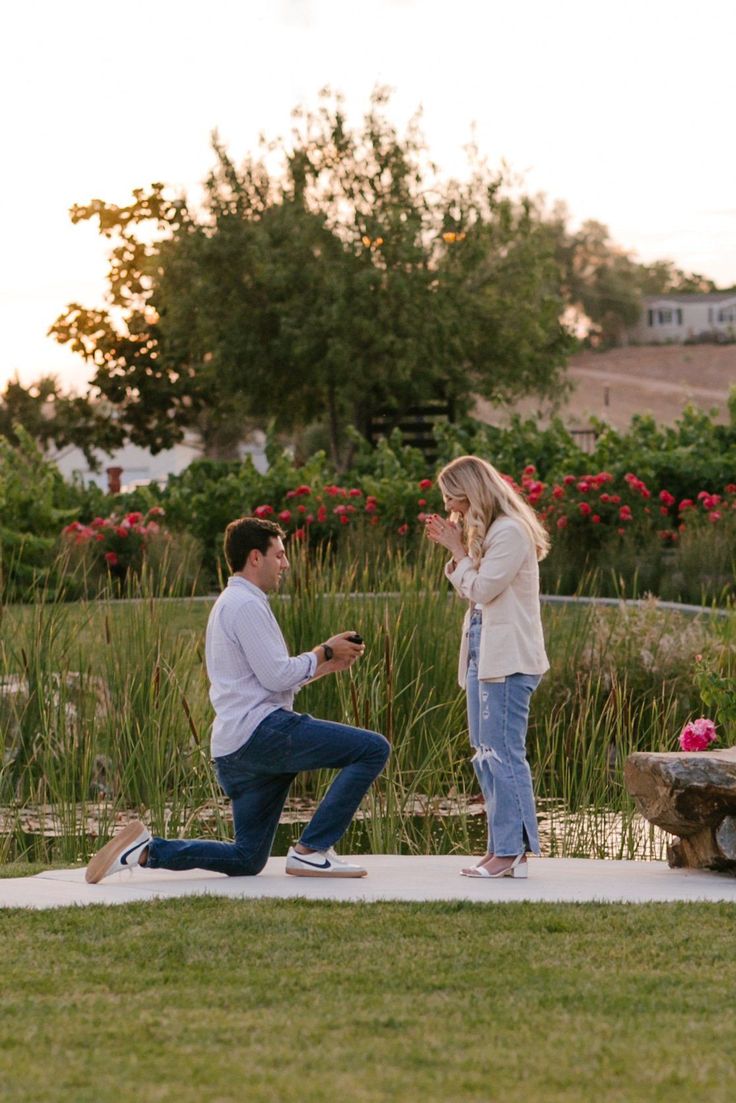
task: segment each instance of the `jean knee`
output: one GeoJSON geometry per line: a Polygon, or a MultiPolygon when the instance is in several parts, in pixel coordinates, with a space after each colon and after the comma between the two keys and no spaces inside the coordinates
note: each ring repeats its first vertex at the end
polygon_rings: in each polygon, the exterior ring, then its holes
{"type": "Polygon", "coordinates": [[[267,863],[269,855],[257,857],[245,854],[239,854],[231,869],[227,869],[227,876],[256,876],[264,869],[267,863]]]}
{"type": "Polygon", "coordinates": [[[383,768],[390,755],[391,750],[391,746],[388,740],[380,733],[370,732],[371,737],[368,748],[371,758],[375,760],[379,768],[383,768]]]}

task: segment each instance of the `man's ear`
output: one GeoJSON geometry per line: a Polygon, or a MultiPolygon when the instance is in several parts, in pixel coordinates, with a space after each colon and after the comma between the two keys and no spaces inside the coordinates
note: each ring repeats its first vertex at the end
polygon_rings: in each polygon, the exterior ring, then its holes
{"type": "Polygon", "coordinates": [[[250,567],[258,568],[262,558],[262,553],[257,549],[252,549],[248,554],[246,562],[250,567]]]}

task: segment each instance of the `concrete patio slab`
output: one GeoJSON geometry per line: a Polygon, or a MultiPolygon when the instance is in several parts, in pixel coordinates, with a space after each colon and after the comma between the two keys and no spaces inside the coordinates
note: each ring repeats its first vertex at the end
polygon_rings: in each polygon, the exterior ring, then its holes
{"type": "Polygon", "coordinates": [[[369,871],[363,879],[295,878],[284,874],[284,858],[272,858],[259,876],[230,878],[204,871],[179,872],[139,869],[114,875],[97,885],[86,885],[83,868],[50,871],[31,877],[0,880],[0,907],[51,908],[70,905],[113,904],[197,895],[221,896],[238,899],[295,898],[349,902],[396,901],[431,901],[516,902],[521,901],[634,903],[676,901],[736,901],[736,877],[707,871],[670,869],[664,862],[612,861],[585,859],[531,859],[529,879],[474,880],[458,875],[469,859],[459,856],[428,856],[367,855],[360,858],[369,871]]]}

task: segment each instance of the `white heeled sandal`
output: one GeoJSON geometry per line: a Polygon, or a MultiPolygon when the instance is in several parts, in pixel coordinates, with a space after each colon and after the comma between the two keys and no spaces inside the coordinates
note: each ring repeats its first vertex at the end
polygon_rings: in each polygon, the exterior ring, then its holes
{"type": "Polygon", "coordinates": [[[475,867],[462,872],[462,875],[473,878],[496,879],[505,877],[520,878],[524,879],[528,877],[528,865],[525,854],[520,854],[515,857],[510,865],[495,873],[489,872],[485,867],[481,866],[475,867]]]}

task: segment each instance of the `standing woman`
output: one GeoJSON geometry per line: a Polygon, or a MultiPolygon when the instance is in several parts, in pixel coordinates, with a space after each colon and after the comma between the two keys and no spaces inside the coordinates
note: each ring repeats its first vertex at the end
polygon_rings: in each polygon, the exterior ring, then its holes
{"type": "Polygon", "coordinates": [[[466,876],[484,878],[527,877],[526,852],[540,853],[531,773],[526,756],[526,738],[530,700],[549,664],[545,650],[540,613],[538,563],[549,551],[549,537],[531,507],[491,464],[473,455],[457,458],[442,469],[437,478],[449,519],[434,515],[426,522],[428,539],[448,549],[452,557],[444,571],[460,597],[468,599],[469,607],[464,620],[459,663],[459,683],[467,692],[469,735],[475,752],[472,761],[486,805],[488,824],[488,850],[477,865],[461,872],[466,876]]]}

